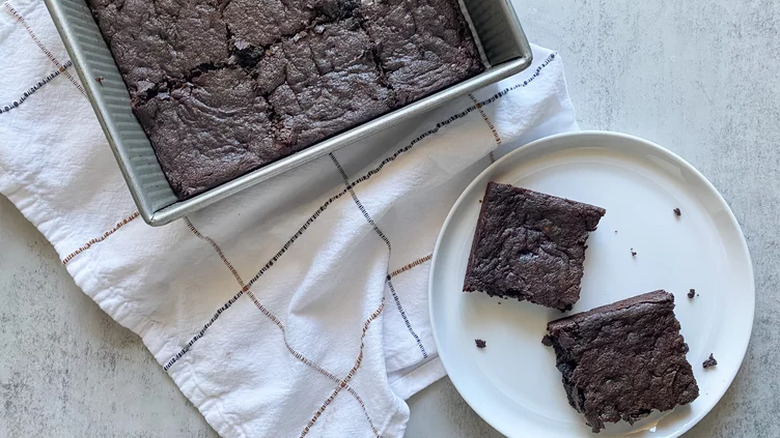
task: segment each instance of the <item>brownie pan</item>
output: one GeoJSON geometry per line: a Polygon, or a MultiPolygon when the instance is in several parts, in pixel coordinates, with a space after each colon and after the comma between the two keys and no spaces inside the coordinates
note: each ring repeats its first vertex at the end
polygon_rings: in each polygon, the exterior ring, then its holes
{"type": "Polygon", "coordinates": [[[134,200],[143,219],[152,226],[160,226],[185,216],[240,191],[316,158],[346,146],[407,119],[420,115],[453,99],[522,71],[530,65],[532,58],[531,49],[509,0],[462,0],[461,6],[472,27],[477,44],[481,48],[488,67],[483,73],[384,115],[229,181],[191,198],[180,200],[174,194],[160,166],[151,144],[132,111],[129,93],[112,56],[85,0],[44,0],[74,65],[82,79],[84,88],[116,158],[134,200]]]}

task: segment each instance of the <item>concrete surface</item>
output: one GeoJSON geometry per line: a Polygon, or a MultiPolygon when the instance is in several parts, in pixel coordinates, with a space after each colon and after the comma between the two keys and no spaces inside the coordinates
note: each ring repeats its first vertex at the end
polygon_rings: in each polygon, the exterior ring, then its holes
{"type": "MultiPolygon", "coordinates": [[[[778,232],[780,169],[780,3],[769,0],[708,0],[639,2],[624,0],[528,0],[514,2],[531,41],[559,50],[564,59],[571,93],[582,128],[618,130],[649,138],[677,152],[704,173],[729,201],[746,235],[755,266],[757,297],[755,327],[747,356],[738,377],[718,406],[685,437],[780,437],[780,407],[780,329],[778,232]]],[[[4,197],[0,201],[0,436],[207,437],[216,436],[146,351],[139,339],[113,322],[75,286],[58,261],[54,251],[4,197]]],[[[500,436],[474,414],[445,378],[412,399],[408,437],[496,437],[500,436]]]]}

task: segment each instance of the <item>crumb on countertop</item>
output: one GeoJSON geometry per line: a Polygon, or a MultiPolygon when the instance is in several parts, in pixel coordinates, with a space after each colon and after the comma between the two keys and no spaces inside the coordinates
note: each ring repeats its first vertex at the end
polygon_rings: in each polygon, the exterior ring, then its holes
{"type": "Polygon", "coordinates": [[[674,208],[673,211],[677,217],[679,217],[681,216],[681,212],[680,208],[674,208]]]}
{"type": "Polygon", "coordinates": [[[484,349],[486,346],[486,341],[485,341],[481,339],[475,339],[475,343],[478,349],[484,349]]]}
{"type": "Polygon", "coordinates": [[[696,293],[695,289],[691,288],[687,294],[687,295],[689,299],[693,299],[696,293]]]}
{"type": "Polygon", "coordinates": [[[716,366],[718,361],[714,358],[712,353],[711,353],[708,358],[708,359],[703,362],[702,365],[705,369],[716,366]]]}

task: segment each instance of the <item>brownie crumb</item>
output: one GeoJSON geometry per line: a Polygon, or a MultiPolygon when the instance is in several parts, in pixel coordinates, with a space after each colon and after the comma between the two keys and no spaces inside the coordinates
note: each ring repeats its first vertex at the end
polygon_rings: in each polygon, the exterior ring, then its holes
{"type": "Polygon", "coordinates": [[[693,299],[696,293],[695,289],[691,288],[687,294],[687,295],[689,299],[693,299]]]}
{"type": "Polygon", "coordinates": [[[94,78],[101,86],[103,85],[104,77],[102,76],[98,76],[94,78]]]}
{"type": "Polygon", "coordinates": [[[614,230],[614,233],[617,234],[618,232],[618,230],[614,230]]]}
{"type": "Polygon", "coordinates": [[[712,353],[711,353],[708,358],[708,359],[703,362],[702,365],[705,369],[712,367],[717,365],[717,362],[712,353]]]}
{"type": "Polygon", "coordinates": [[[480,349],[484,349],[486,346],[486,341],[485,341],[481,339],[475,339],[476,347],[480,349]]]}
{"type": "Polygon", "coordinates": [[[634,257],[638,254],[637,253],[632,247],[630,250],[632,257],[634,257]]]}
{"type": "Polygon", "coordinates": [[[681,212],[680,208],[674,208],[673,210],[676,216],[679,217],[681,216],[681,212]]]}

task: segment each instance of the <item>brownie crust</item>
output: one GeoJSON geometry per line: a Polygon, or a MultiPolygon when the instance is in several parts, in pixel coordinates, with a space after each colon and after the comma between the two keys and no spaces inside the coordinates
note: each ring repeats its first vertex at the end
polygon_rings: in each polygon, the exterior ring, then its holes
{"type": "Polygon", "coordinates": [[[511,297],[562,310],[569,310],[579,298],[581,281],[588,233],[595,230],[600,219],[606,212],[603,208],[504,184],[489,182],[482,205],[465,277],[463,290],[467,292],[481,291],[491,296],[511,297]]]}
{"type": "Polygon", "coordinates": [[[166,177],[180,199],[187,198],[426,96],[485,70],[457,0],[378,0],[364,4],[359,0],[207,0],[87,0],[130,92],[133,109],[154,148],[166,177]]]}
{"type": "Polygon", "coordinates": [[[547,334],[542,342],[555,350],[557,364],[570,405],[583,414],[593,432],[599,432],[607,422],[627,421],[631,423],[649,414],[652,410],[667,411],[678,405],[690,403],[698,397],[699,390],[690,365],[686,358],[688,347],[680,333],[680,325],[674,314],[674,296],[662,290],[657,290],[547,323],[547,334]]]}

